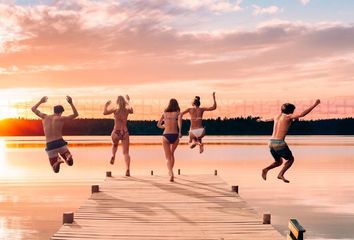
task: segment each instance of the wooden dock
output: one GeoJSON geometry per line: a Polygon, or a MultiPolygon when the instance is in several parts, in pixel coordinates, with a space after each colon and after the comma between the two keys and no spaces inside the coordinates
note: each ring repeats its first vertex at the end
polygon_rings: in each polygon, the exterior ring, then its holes
{"type": "Polygon", "coordinates": [[[99,187],[99,192],[95,193],[75,212],[74,222],[70,224],[65,223],[52,238],[53,240],[74,239],[98,239],[107,240],[111,239],[150,240],[168,239],[173,240],[191,239],[220,240],[241,239],[254,240],[258,239],[267,240],[285,239],[269,224],[263,224],[262,216],[254,210],[235,192],[218,176],[210,175],[181,175],[176,177],[174,184],[169,182],[167,176],[122,177],[108,177],[99,187]]]}

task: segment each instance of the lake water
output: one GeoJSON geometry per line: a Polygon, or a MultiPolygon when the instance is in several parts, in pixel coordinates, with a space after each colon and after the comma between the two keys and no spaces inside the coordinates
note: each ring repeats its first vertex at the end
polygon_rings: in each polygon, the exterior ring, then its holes
{"type": "MultiPolygon", "coordinates": [[[[306,229],[306,239],[354,239],[354,136],[289,136],[288,143],[295,157],[295,163],[286,176],[291,182],[286,184],[276,178],[280,168],[269,171],[267,182],[261,179],[261,169],[268,165],[273,161],[267,147],[267,137],[261,136],[211,136],[205,138],[206,145],[204,154],[200,154],[196,150],[190,150],[185,144],[187,140],[185,136],[176,152],[176,169],[180,168],[183,174],[213,173],[216,168],[220,176],[231,185],[240,185],[239,194],[260,213],[271,212],[273,226],[285,236],[287,232],[287,225],[289,218],[296,218],[306,229]]],[[[108,163],[110,156],[110,141],[109,136],[81,137],[65,137],[70,143],[70,148],[75,160],[73,168],[63,164],[59,175],[52,172],[43,148],[43,137],[20,137],[0,138],[0,239],[48,239],[61,225],[62,212],[75,210],[90,196],[90,184],[103,182],[107,170],[112,171],[114,175],[121,175],[125,172],[121,149],[118,150],[116,165],[112,166],[108,163]]],[[[132,175],[148,175],[152,169],[156,175],[167,175],[163,151],[160,145],[161,137],[133,136],[131,140],[132,175]]]]}

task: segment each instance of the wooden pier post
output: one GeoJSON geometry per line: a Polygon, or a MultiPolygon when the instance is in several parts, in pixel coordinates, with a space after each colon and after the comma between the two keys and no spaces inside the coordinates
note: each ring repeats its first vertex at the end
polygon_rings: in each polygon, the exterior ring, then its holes
{"type": "Polygon", "coordinates": [[[304,232],[306,232],[306,230],[300,225],[296,219],[290,219],[288,226],[288,227],[290,231],[288,235],[287,234],[287,239],[290,240],[303,240],[304,238],[304,232]]]}
{"type": "Polygon", "coordinates": [[[111,171],[107,171],[106,173],[106,177],[112,177],[112,172],[111,171]]]}
{"type": "Polygon", "coordinates": [[[238,193],[239,191],[239,186],[238,185],[233,185],[235,186],[232,186],[231,190],[233,191],[231,192],[235,192],[238,193]]]}
{"type": "Polygon", "coordinates": [[[178,170],[178,175],[182,174],[181,173],[181,170],[179,168],[178,170]]]}
{"type": "Polygon", "coordinates": [[[217,170],[214,170],[214,174],[216,177],[218,173],[217,170]]]}
{"type": "Polygon", "coordinates": [[[67,212],[63,213],[63,224],[69,224],[73,223],[74,219],[74,213],[72,212],[67,212]]]}
{"type": "Polygon", "coordinates": [[[154,173],[152,169],[151,171],[151,175],[154,175],[154,173]]]}
{"type": "Polygon", "coordinates": [[[271,224],[271,214],[269,213],[264,213],[263,216],[263,224],[271,224]]]}
{"type": "Polygon", "coordinates": [[[99,192],[99,185],[92,185],[91,188],[91,193],[95,193],[99,192]]]}

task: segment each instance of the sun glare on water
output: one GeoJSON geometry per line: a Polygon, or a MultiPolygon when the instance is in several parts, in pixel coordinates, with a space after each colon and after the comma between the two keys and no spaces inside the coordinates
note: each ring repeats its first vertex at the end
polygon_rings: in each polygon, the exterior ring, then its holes
{"type": "MultiPolygon", "coordinates": [[[[7,148],[5,139],[1,138],[0,139],[0,182],[3,181],[7,182],[8,181],[16,181],[23,178],[24,174],[23,176],[24,173],[21,169],[17,169],[9,163],[7,156],[8,149],[7,148]]],[[[0,238],[1,240],[1,236],[0,238]]]]}
{"type": "Polygon", "coordinates": [[[5,140],[0,138],[0,173],[2,174],[7,170],[7,166],[5,153],[6,147],[5,140]]]}

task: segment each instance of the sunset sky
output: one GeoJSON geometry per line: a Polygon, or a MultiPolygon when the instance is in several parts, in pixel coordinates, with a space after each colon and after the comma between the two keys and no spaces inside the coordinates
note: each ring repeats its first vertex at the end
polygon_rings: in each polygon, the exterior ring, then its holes
{"type": "Polygon", "coordinates": [[[27,109],[44,94],[50,98],[46,110],[55,103],[64,103],[64,95],[72,95],[84,117],[98,117],[106,99],[115,99],[117,95],[129,93],[138,110],[135,118],[156,118],[171,96],[180,100],[182,108],[188,107],[195,95],[200,95],[204,104],[211,104],[211,93],[216,90],[220,108],[211,116],[270,115],[284,101],[300,102],[299,108],[311,103],[312,99],[321,98],[325,103],[317,113],[318,118],[353,116],[354,103],[354,1],[342,0],[274,0],[265,1],[237,0],[233,1],[219,0],[114,0],[93,1],[85,0],[45,1],[0,1],[0,117],[19,116],[34,117],[27,109]]]}

